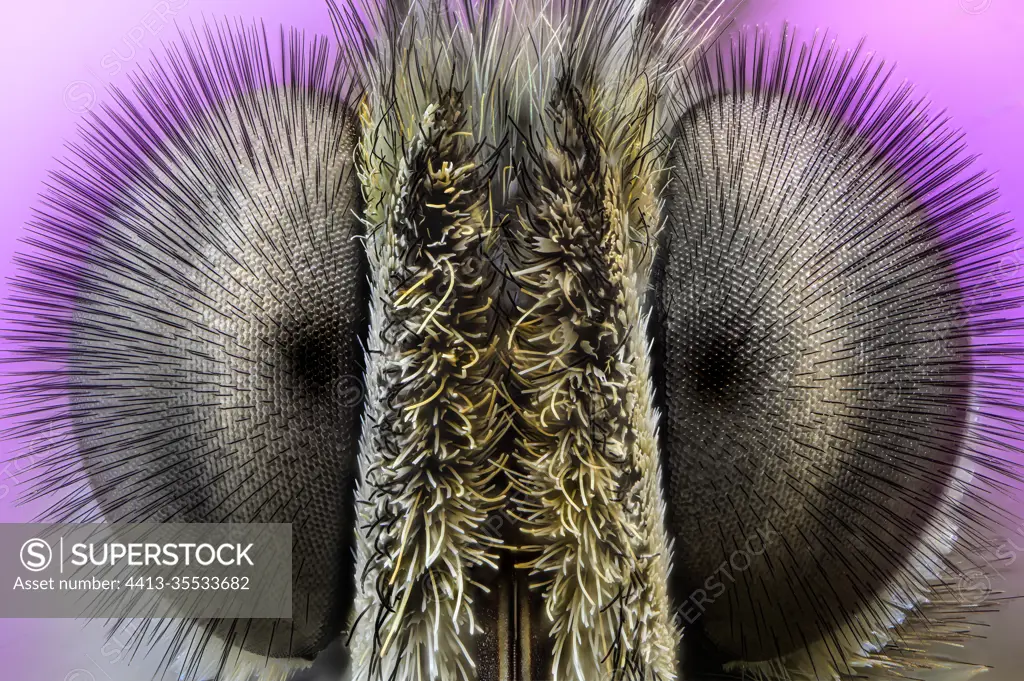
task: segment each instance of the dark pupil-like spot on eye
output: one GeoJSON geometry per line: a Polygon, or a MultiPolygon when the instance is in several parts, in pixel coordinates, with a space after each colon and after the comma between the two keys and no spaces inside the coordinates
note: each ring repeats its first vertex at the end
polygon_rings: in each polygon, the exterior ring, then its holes
{"type": "Polygon", "coordinates": [[[756,344],[742,324],[735,321],[713,324],[711,329],[693,328],[701,321],[695,318],[692,330],[694,337],[690,345],[694,350],[683,359],[684,364],[683,373],[696,397],[709,401],[718,401],[737,396],[739,392],[751,389],[756,379],[755,366],[756,344]]]}
{"type": "Polygon", "coordinates": [[[342,351],[345,347],[347,339],[342,338],[336,329],[322,325],[312,325],[295,333],[286,346],[284,352],[298,386],[316,394],[326,393],[337,388],[338,381],[345,376],[342,364],[342,351]]]}

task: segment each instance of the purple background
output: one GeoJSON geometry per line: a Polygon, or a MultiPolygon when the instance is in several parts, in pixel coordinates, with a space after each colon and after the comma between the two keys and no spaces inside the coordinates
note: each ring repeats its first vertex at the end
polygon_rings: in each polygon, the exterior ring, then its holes
{"type": "MultiPolygon", "coordinates": [[[[103,89],[108,82],[124,83],[124,73],[149,61],[151,51],[175,37],[174,21],[186,24],[224,15],[263,19],[273,33],[279,23],[315,32],[331,31],[324,0],[62,0],[7,0],[0,9],[2,68],[0,90],[6,97],[0,112],[3,152],[0,168],[0,196],[5,228],[0,229],[0,269],[9,276],[12,253],[48,170],[63,153],[64,140],[72,139],[81,113],[105,97],[103,89]]],[[[736,24],[765,23],[774,34],[787,18],[808,39],[816,27],[826,29],[848,48],[867,35],[867,49],[898,65],[896,77],[909,80],[966,131],[969,150],[981,155],[981,166],[995,173],[1003,194],[998,209],[1024,217],[1024,141],[1021,134],[1024,91],[1024,4],[1017,0],[750,0],[736,24]]],[[[135,681],[148,678],[151,663],[137,659],[129,669],[117,643],[105,644],[101,628],[70,621],[7,621],[0,621],[0,677],[28,681],[135,681]]],[[[1020,647],[1020,631],[1024,623],[1024,605],[1016,604],[993,618],[987,640],[972,644],[962,656],[997,666],[997,670],[984,676],[989,681],[1018,681],[1024,662],[1024,647],[1020,647]]],[[[28,520],[38,508],[15,508],[8,488],[18,473],[10,464],[0,474],[0,521],[28,520]]],[[[1024,580],[993,573],[988,574],[995,588],[1024,594],[1024,580]]],[[[11,443],[0,442],[0,462],[12,451],[11,443]]],[[[5,281],[0,286],[0,299],[7,293],[5,281]]],[[[1016,544],[1024,547],[1024,536],[1015,537],[1016,544]]]]}

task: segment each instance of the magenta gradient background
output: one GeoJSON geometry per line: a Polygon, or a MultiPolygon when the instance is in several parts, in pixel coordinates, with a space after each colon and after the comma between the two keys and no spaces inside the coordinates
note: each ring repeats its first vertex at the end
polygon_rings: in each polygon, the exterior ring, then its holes
{"type": "MultiPolygon", "coordinates": [[[[0,180],[3,227],[0,231],[0,270],[6,278],[12,273],[11,258],[49,168],[63,155],[64,141],[72,139],[83,108],[104,101],[104,85],[125,82],[124,73],[148,62],[150,51],[175,38],[174,20],[181,25],[224,16],[263,20],[273,35],[281,24],[319,33],[331,31],[325,0],[4,0],[0,13],[2,27],[0,85],[5,100],[0,110],[3,150],[0,180]]],[[[785,19],[796,25],[801,36],[808,39],[815,28],[825,28],[848,48],[867,35],[867,49],[898,65],[896,78],[909,80],[966,131],[970,151],[981,155],[981,166],[995,173],[1003,194],[998,208],[1022,219],[1018,232],[1024,236],[1024,143],[1024,2],[1013,0],[749,0],[736,24],[762,23],[775,33],[785,19]]],[[[66,620],[0,621],[0,678],[24,681],[142,681],[149,678],[152,661],[120,659],[117,643],[105,645],[101,628],[66,620]]],[[[987,640],[973,644],[962,657],[995,665],[997,670],[984,676],[989,681],[1020,681],[1024,667],[1024,649],[1019,642],[1024,621],[1024,604],[1015,604],[993,619],[987,640]]],[[[11,493],[0,487],[0,521],[27,521],[39,508],[15,508],[11,493]]],[[[990,576],[995,588],[1024,595],[1024,579],[990,576]]],[[[0,484],[10,485],[13,469],[0,470],[0,484]]],[[[0,462],[13,450],[12,443],[0,442],[0,462]]],[[[7,293],[6,281],[0,284],[0,300],[7,293]]]]}

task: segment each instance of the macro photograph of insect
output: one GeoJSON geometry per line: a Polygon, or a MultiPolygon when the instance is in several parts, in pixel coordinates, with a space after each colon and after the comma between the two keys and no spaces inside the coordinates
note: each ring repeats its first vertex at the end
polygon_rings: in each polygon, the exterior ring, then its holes
{"type": "Polygon", "coordinates": [[[39,0],[5,6],[4,215],[0,252],[0,680],[49,681],[1016,681],[1024,679],[1024,125],[1024,5],[1010,0],[272,0],[39,0]],[[73,535],[111,530],[79,554],[73,535]],[[219,536],[247,537],[225,562],[219,536]],[[124,543],[132,528],[148,528],[145,543],[124,543]]]}

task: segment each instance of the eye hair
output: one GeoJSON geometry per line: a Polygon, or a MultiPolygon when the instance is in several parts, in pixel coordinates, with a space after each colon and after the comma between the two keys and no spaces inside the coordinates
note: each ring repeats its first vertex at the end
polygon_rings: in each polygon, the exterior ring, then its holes
{"type": "MultiPolygon", "coordinates": [[[[988,212],[997,197],[987,175],[973,169],[974,158],[963,153],[962,136],[913,95],[909,86],[888,87],[892,69],[819,37],[801,46],[787,27],[777,48],[762,30],[740,35],[675,83],[673,101],[679,124],[674,134],[668,222],[660,253],[677,253],[678,272],[698,269],[705,250],[711,262],[727,262],[734,240],[749,277],[705,281],[709,309],[692,309],[701,284],[665,279],[665,261],[658,263],[655,278],[661,280],[656,327],[667,328],[669,309],[688,310],[679,319],[716,319],[743,334],[721,316],[779,276],[757,244],[790,238],[796,246],[814,237],[822,241],[821,251],[803,266],[814,286],[802,288],[795,274],[792,293],[807,308],[847,290],[858,273],[865,273],[850,298],[871,303],[859,316],[840,306],[821,321],[823,337],[840,340],[869,328],[878,347],[842,403],[861,407],[834,418],[867,437],[890,438],[884,452],[867,442],[841,467],[862,491],[854,493],[829,478],[801,489],[819,525],[789,549],[820,550],[864,584],[858,613],[816,613],[820,641],[808,635],[798,651],[754,660],[733,652],[728,669],[756,679],[839,679],[859,673],[871,678],[957,664],[924,646],[937,641],[956,644],[969,638],[971,616],[995,604],[962,602],[954,588],[991,544],[999,524],[1012,518],[1004,503],[1021,482],[1020,466],[1009,457],[1021,450],[1021,437],[1013,425],[1020,412],[1020,377],[1021,280],[1000,271],[1014,246],[1005,215],[988,212]],[[855,509],[859,503],[872,512],[848,519],[866,543],[860,550],[836,542],[829,501],[855,509]],[[922,348],[914,366],[929,379],[895,395],[885,381],[894,379],[892,358],[904,357],[914,347],[922,348]],[[803,169],[784,172],[786,154],[804,143],[817,150],[803,169]],[[831,206],[840,200],[852,203],[843,215],[818,217],[820,236],[804,207],[831,206]],[[899,518],[873,494],[900,499],[912,510],[899,518]],[[907,555],[889,549],[892,535],[914,541],[907,555]],[[914,486],[940,484],[942,493],[932,497],[914,486]],[[840,259],[842,249],[864,253],[858,260],[840,259]],[[885,336],[895,326],[907,327],[907,337],[885,336]],[[878,591],[866,594],[873,579],[883,582],[878,591]],[[941,416],[942,404],[962,414],[941,416]],[[744,175],[750,153],[756,166],[744,175]]],[[[737,584],[727,596],[729,626],[755,638],[760,630],[738,622],[737,608],[759,612],[752,584],[737,584]]],[[[665,451],[699,435],[678,425],[690,417],[674,416],[662,425],[665,451]]],[[[676,374],[659,371],[661,403],[686,391],[676,374]]],[[[754,524],[761,526],[776,516],[754,502],[758,491],[742,488],[754,524]]],[[[821,580],[847,578],[822,574],[788,587],[820,601],[821,580]]],[[[699,441],[712,455],[685,462],[691,471],[732,453],[716,449],[720,443],[699,441]]],[[[670,498],[668,507],[680,513],[669,525],[678,527],[695,505],[670,498]]],[[[677,558],[698,550],[689,531],[677,543],[677,558]]],[[[732,485],[762,473],[736,462],[732,485]]],[[[675,494],[702,483],[676,470],[675,494]]],[[[802,626],[783,619],[776,635],[804,636],[802,626]]],[[[722,394],[705,409],[725,409],[737,398],[722,394]]],[[[729,529],[707,530],[729,550],[729,529]]],[[[772,571],[785,571],[784,557],[775,552],[772,571]]],[[[743,429],[742,409],[730,428],[743,429]]],[[[701,501],[709,509],[726,498],[701,501]]],[[[748,307],[767,304],[758,297],[748,307]]]]}
{"type": "MultiPolygon", "coordinates": [[[[49,184],[30,228],[6,310],[6,338],[14,347],[6,369],[19,378],[4,387],[11,408],[6,435],[35,442],[22,453],[33,471],[24,501],[56,497],[42,518],[57,522],[140,521],[152,519],[304,522],[311,498],[326,485],[343,507],[345,464],[332,452],[345,448],[346,433],[317,425],[303,442],[308,464],[330,449],[333,472],[311,476],[293,492],[274,487],[274,480],[296,479],[301,473],[281,465],[290,451],[263,440],[245,461],[231,458],[270,421],[288,416],[257,412],[272,402],[259,382],[272,374],[289,384],[284,401],[305,390],[323,390],[335,425],[356,420],[357,410],[333,397],[338,367],[358,357],[358,344],[337,349],[340,360],[313,377],[261,354],[267,346],[294,342],[304,315],[320,318],[323,334],[360,321],[343,306],[361,298],[360,258],[351,243],[352,212],[359,209],[350,161],[356,120],[348,108],[355,87],[328,39],[282,32],[280,52],[273,51],[264,27],[225,21],[180,33],[181,42],[131,78],[131,92],[111,88],[113,103],[90,115],[49,184]],[[278,452],[258,464],[270,478],[256,489],[244,487],[261,450],[278,452]],[[317,273],[290,291],[274,284],[293,281],[299,271],[317,273]],[[203,466],[223,467],[215,476],[201,477],[203,466]],[[217,484],[228,488],[211,503],[217,484]],[[182,454],[179,442],[195,445],[182,454]]],[[[159,671],[185,679],[247,679],[255,669],[272,681],[308,664],[294,639],[301,619],[318,617],[298,604],[292,621],[199,620],[186,611],[176,620],[147,620],[131,630],[128,649],[137,655],[139,646],[166,644],[159,671]]],[[[344,582],[344,546],[335,565],[316,567],[319,576],[344,582]]],[[[345,522],[331,516],[320,520],[335,536],[344,537],[345,522]]],[[[296,580],[312,574],[296,564],[296,580]]],[[[119,621],[111,632],[125,631],[128,621],[119,621]]]]}

